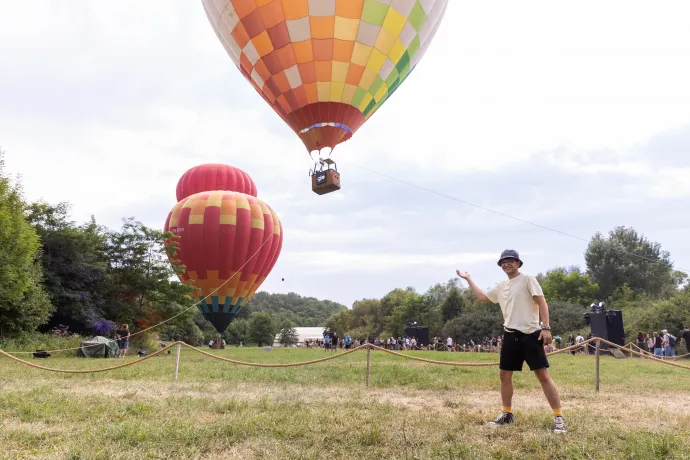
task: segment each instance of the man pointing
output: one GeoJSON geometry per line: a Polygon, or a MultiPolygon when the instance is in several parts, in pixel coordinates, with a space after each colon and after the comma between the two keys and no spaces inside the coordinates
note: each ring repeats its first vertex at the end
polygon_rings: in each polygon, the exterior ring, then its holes
{"type": "Polygon", "coordinates": [[[498,264],[506,274],[507,278],[485,293],[470,277],[469,273],[456,270],[457,275],[468,282],[470,287],[479,301],[499,303],[504,319],[504,333],[500,357],[500,380],[501,384],[502,412],[490,425],[495,426],[503,426],[513,424],[515,420],[512,410],[513,383],[512,378],[513,371],[522,371],[524,361],[535,374],[554,413],[554,422],[553,431],[557,433],[566,433],[566,426],[564,421],[558,392],[548,372],[549,365],[543,346],[552,343],[548,306],[545,300],[541,286],[535,277],[520,273],[519,269],[523,264],[516,250],[504,250],[499,259],[498,264]],[[540,316],[543,326],[540,328],[540,316]]]}

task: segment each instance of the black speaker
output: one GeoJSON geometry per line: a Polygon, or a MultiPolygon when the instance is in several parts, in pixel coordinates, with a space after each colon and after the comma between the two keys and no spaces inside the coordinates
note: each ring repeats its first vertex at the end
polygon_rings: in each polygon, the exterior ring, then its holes
{"type": "Polygon", "coordinates": [[[417,344],[418,346],[423,347],[427,346],[429,343],[429,332],[428,327],[418,326],[410,326],[405,329],[405,335],[408,337],[412,338],[412,337],[416,338],[417,344]]]}
{"type": "Polygon", "coordinates": [[[608,340],[608,333],[607,328],[606,313],[605,311],[597,310],[589,313],[589,320],[591,332],[593,336],[603,338],[608,340]]]}
{"type": "Polygon", "coordinates": [[[624,345],[625,334],[623,325],[622,312],[619,310],[608,310],[606,313],[606,317],[608,336],[608,340],[619,345],[624,345]]]}
{"type": "MultiPolygon", "coordinates": [[[[624,345],[624,341],[625,335],[621,310],[594,310],[586,313],[585,320],[590,326],[592,335],[598,337],[605,339],[618,345],[624,345]]],[[[600,349],[606,349],[610,348],[605,344],[601,344],[600,349]]]]}

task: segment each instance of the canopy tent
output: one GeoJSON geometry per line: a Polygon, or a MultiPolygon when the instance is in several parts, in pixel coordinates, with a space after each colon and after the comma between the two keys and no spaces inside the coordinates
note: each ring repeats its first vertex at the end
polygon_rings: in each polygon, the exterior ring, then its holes
{"type": "Polygon", "coordinates": [[[77,356],[93,358],[113,358],[117,356],[118,352],[118,345],[116,341],[102,336],[96,336],[80,343],[80,347],[77,351],[77,356]]]}
{"type": "MultiPolygon", "coordinates": [[[[298,338],[297,346],[303,346],[305,341],[306,340],[310,340],[323,339],[323,334],[326,327],[295,327],[298,338]]],[[[278,333],[274,339],[274,346],[281,346],[279,342],[280,334],[278,333]]]]}

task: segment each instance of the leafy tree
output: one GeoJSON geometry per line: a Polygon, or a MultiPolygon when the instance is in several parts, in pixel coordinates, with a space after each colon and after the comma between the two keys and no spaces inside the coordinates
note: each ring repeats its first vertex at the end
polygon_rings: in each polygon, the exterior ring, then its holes
{"type": "Polygon", "coordinates": [[[192,289],[188,286],[171,280],[179,268],[169,262],[164,242],[174,235],[149,228],[132,218],[124,219],[122,231],[109,231],[106,252],[108,260],[106,301],[104,307],[107,317],[119,323],[125,322],[136,323],[139,328],[146,328],[164,319],[161,313],[161,307],[173,303],[190,306],[189,294],[192,289]]]}
{"type": "Polygon", "coordinates": [[[297,343],[299,339],[299,337],[293,323],[289,322],[285,322],[281,327],[280,331],[278,335],[278,340],[280,344],[286,347],[293,345],[297,343]]]}
{"type": "Polygon", "coordinates": [[[237,344],[241,341],[246,343],[249,337],[249,329],[248,320],[241,318],[233,321],[223,335],[227,343],[237,344]]]}
{"type": "Polygon", "coordinates": [[[584,315],[586,310],[582,305],[558,300],[548,301],[550,324],[554,335],[561,335],[572,332],[578,331],[585,326],[584,315]]]}
{"type": "Polygon", "coordinates": [[[339,337],[344,337],[344,334],[350,330],[351,318],[351,314],[350,310],[345,310],[333,314],[326,322],[326,326],[329,330],[334,331],[338,334],[339,337]]]}
{"type": "Polygon", "coordinates": [[[669,285],[675,283],[672,274],[672,264],[668,251],[662,251],[660,243],[648,241],[644,236],[638,234],[634,229],[620,226],[609,232],[608,238],[597,232],[586,249],[585,258],[589,274],[600,287],[599,293],[601,298],[607,298],[613,294],[616,288],[626,284],[636,293],[643,293],[653,297],[659,297],[669,285]]]}
{"type": "Polygon", "coordinates": [[[36,231],[26,220],[25,215],[26,205],[21,194],[20,186],[11,182],[4,172],[4,152],[0,150],[0,334],[10,334],[32,330],[47,321],[53,309],[43,291],[41,265],[37,262],[40,255],[40,243],[36,231]]]}
{"type": "Polygon", "coordinates": [[[503,328],[503,319],[499,308],[492,305],[488,306],[486,305],[468,307],[463,314],[452,319],[445,324],[441,333],[442,337],[451,337],[456,341],[460,343],[467,343],[471,338],[476,343],[483,338],[502,334],[503,328]]]}
{"type": "Polygon", "coordinates": [[[255,342],[260,347],[264,345],[272,345],[276,334],[275,335],[276,328],[272,316],[266,312],[255,312],[250,315],[248,324],[249,336],[250,341],[255,342]]]}
{"type": "Polygon", "coordinates": [[[327,300],[321,300],[311,297],[304,297],[294,293],[282,294],[270,294],[266,292],[257,292],[254,297],[242,311],[247,318],[252,312],[262,311],[271,313],[281,320],[289,320],[294,322],[296,326],[303,327],[313,327],[324,326],[327,320],[336,312],[347,310],[347,307],[341,304],[327,300]]]}
{"type": "Polygon", "coordinates": [[[589,275],[580,271],[579,267],[558,267],[547,271],[546,275],[541,283],[544,294],[548,302],[556,300],[584,305],[590,305],[597,297],[599,286],[591,279],[589,275]]]}
{"type": "Polygon", "coordinates": [[[459,288],[455,287],[451,288],[445,300],[441,306],[442,319],[446,322],[457,316],[461,314],[464,307],[464,299],[461,297],[459,288]]]}
{"type": "Polygon", "coordinates": [[[105,333],[102,329],[105,324],[102,310],[104,303],[104,289],[108,260],[105,252],[106,238],[105,231],[95,223],[93,218],[87,223],[78,227],[68,219],[69,204],[65,203],[53,205],[40,201],[29,205],[27,220],[32,223],[40,237],[42,248],[42,262],[44,277],[44,287],[55,309],[48,326],[54,326],[61,323],[69,325],[73,331],[82,332],[85,328],[101,334],[105,333]]]}

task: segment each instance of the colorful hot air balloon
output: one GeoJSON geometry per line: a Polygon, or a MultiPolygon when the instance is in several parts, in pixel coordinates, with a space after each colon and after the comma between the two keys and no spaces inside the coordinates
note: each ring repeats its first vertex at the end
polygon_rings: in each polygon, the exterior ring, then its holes
{"type": "Polygon", "coordinates": [[[257,196],[257,189],[255,183],[247,173],[240,169],[229,165],[221,164],[206,164],[195,166],[184,173],[178,182],[176,192],[178,201],[191,195],[199,192],[216,190],[235,191],[253,196],[257,196]]]}
{"type": "Polygon", "coordinates": [[[208,18],[221,42],[237,67],[261,95],[301,139],[309,152],[335,146],[349,139],[403,82],[421,59],[435,34],[447,7],[448,0],[201,0],[208,18]]]}
{"type": "Polygon", "coordinates": [[[277,214],[265,203],[252,195],[231,191],[218,190],[201,192],[182,198],[169,213],[164,229],[177,235],[178,252],[175,257],[186,267],[179,279],[184,283],[190,283],[199,289],[192,295],[199,303],[199,308],[206,319],[210,321],[219,333],[223,332],[241,309],[252,297],[271,271],[281,253],[283,237],[282,226],[277,214]]]}

